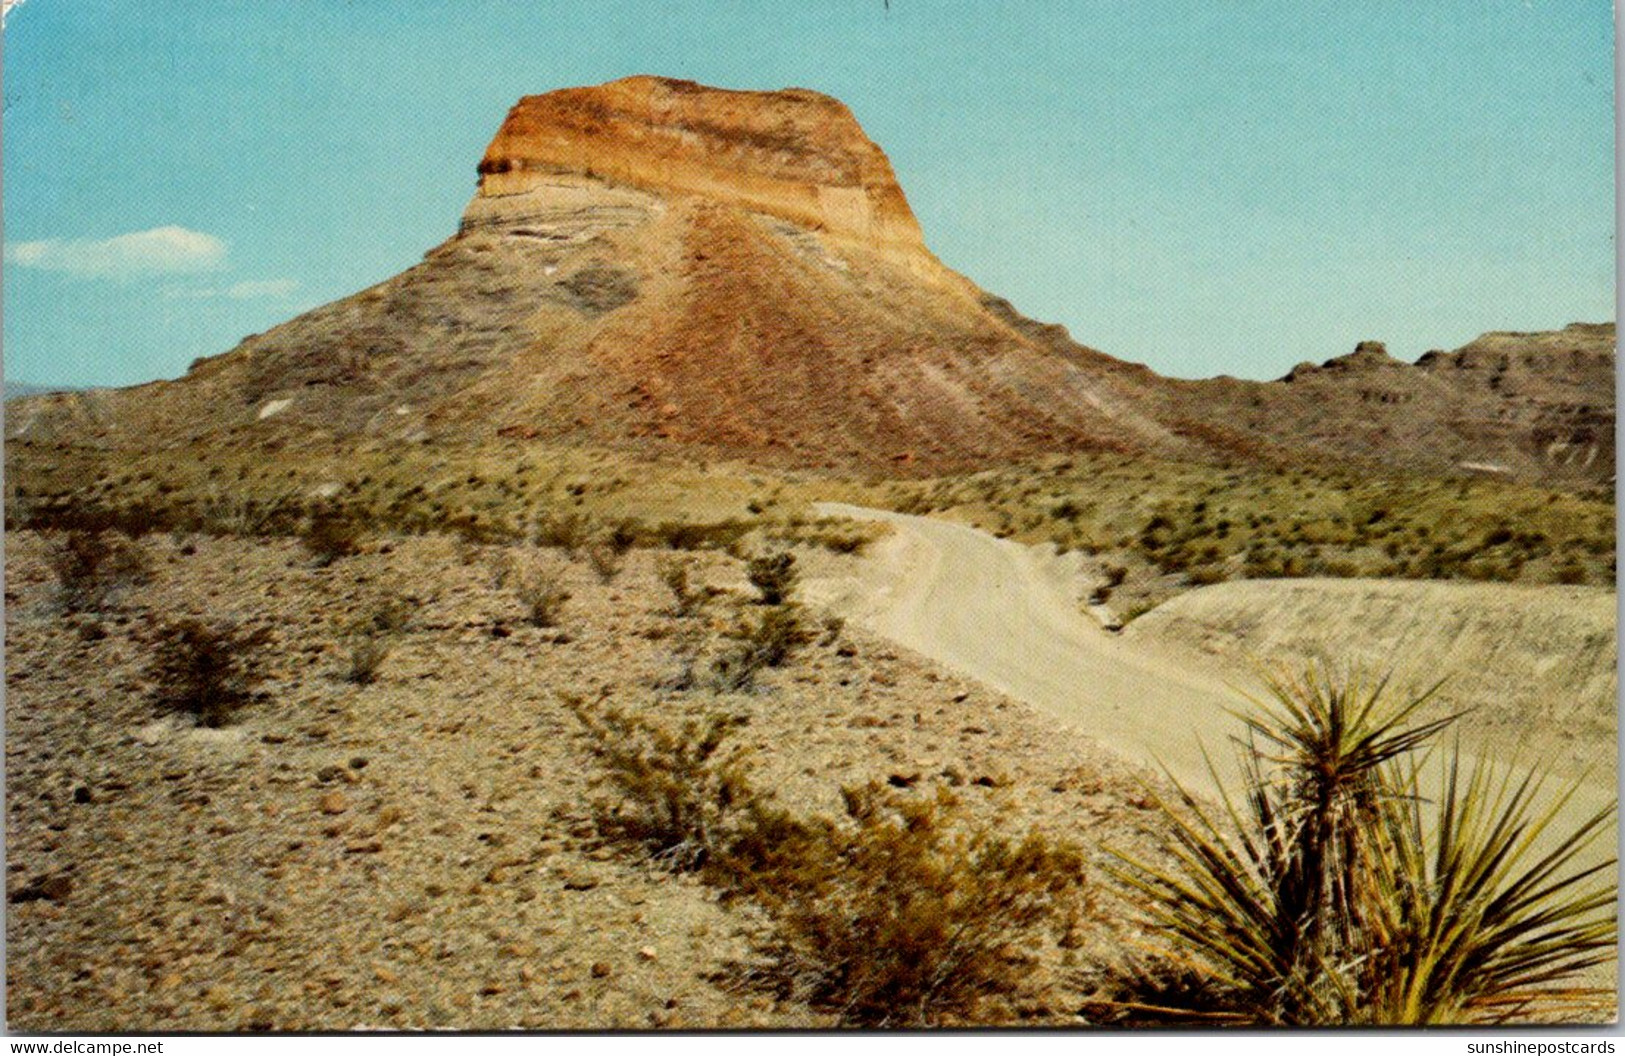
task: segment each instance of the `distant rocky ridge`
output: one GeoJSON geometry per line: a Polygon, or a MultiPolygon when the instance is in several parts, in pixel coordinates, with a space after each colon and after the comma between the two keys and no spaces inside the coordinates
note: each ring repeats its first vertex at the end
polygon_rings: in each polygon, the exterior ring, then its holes
{"type": "Polygon", "coordinates": [[[1402,365],[1373,343],[1319,367],[1301,366],[1280,382],[1173,380],[1075,343],[1064,328],[1035,322],[932,257],[886,158],[839,101],[805,90],[739,93],[647,76],[524,98],[510,111],[479,164],[480,183],[455,235],[401,275],[252,337],[173,382],[30,399],[9,409],[10,446],[66,440],[105,446],[495,444],[530,440],[715,454],[803,468],[916,473],[955,471],[1052,452],[1103,449],[1175,459],[1373,464],[1434,473],[1491,473],[1564,485],[1603,482],[1613,477],[1613,325],[1575,325],[1549,335],[1488,334],[1460,350],[1402,365]]]}
{"type": "Polygon", "coordinates": [[[75,391],[76,387],[65,385],[44,385],[21,382],[5,381],[3,385],[3,399],[8,401],[12,399],[61,392],[68,392],[75,391]]]}

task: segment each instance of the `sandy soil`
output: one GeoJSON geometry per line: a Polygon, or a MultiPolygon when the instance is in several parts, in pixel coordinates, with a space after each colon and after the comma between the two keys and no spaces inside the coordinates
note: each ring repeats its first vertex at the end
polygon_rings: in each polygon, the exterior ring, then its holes
{"type": "MultiPolygon", "coordinates": [[[[856,628],[806,652],[751,694],[677,693],[656,688],[678,669],[678,645],[694,627],[713,635],[733,619],[723,598],[706,622],[673,618],[652,551],[634,551],[613,583],[553,550],[509,554],[556,564],[573,594],[557,630],[529,627],[512,592],[493,583],[495,548],[472,554],[441,538],[378,540],[362,554],[319,569],[294,541],[148,538],[156,576],[96,616],[63,616],[38,536],[24,532],[7,537],[7,1018],[10,1029],[84,1031],[768,1027],[829,1025],[829,1014],[759,994],[717,973],[750,955],[762,923],[747,911],[720,907],[712,890],[601,844],[592,827],[589,752],[559,694],[610,691],[619,704],[668,714],[744,713],[759,782],[796,810],[834,811],[842,785],[877,780],[954,788],[976,815],[1016,830],[1035,826],[1082,841],[1097,869],[1108,844],[1143,853],[1159,824],[1135,769],[1058,723],[856,628]],[[144,672],[152,627],[190,613],[270,628],[267,694],[224,731],[197,730],[156,710],[144,672]],[[346,684],[343,625],[384,599],[406,599],[413,616],[371,686],[346,684]]],[[[1044,969],[1058,984],[1053,1001],[1024,1010],[1025,1022],[1074,1025],[1081,998],[1069,972],[1126,945],[1124,910],[1101,886],[1087,945],[1044,969]]],[[[737,559],[695,554],[698,580],[741,597],[750,592],[737,559]]],[[[849,559],[816,557],[834,576],[849,559]]]]}
{"type": "MultiPolygon", "coordinates": [[[[1211,795],[1219,786],[1237,789],[1237,769],[1226,739],[1239,725],[1229,713],[1264,691],[1242,645],[1228,651],[1168,632],[1112,634],[1080,612],[1069,565],[1048,553],[941,520],[825,503],[826,514],[882,520],[895,528],[854,575],[817,585],[824,598],[865,626],[1032,706],[1137,762],[1162,767],[1186,786],[1211,795]]],[[[1503,678],[1518,678],[1520,692],[1557,696],[1575,673],[1560,663],[1572,641],[1610,626],[1599,591],[1577,598],[1572,588],[1517,588],[1493,584],[1480,595],[1454,584],[1381,583],[1344,587],[1329,582],[1300,581],[1290,587],[1258,584],[1254,593],[1325,590],[1324,605],[1300,604],[1305,613],[1340,607],[1353,610],[1327,630],[1358,638],[1362,621],[1350,595],[1371,599],[1404,593],[1423,620],[1448,597],[1459,615],[1468,596],[1485,600],[1470,628],[1454,635],[1453,661],[1464,663],[1493,661],[1503,678]]],[[[1518,716],[1500,706],[1497,680],[1474,679],[1459,687],[1452,707],[1487,702],[1500,720],[1492,738],[1469,740],[1463,754],[1469,766],[1485,759],[1539,760],[1560,782],[1581,781],[1559,819],[1579,822],[1616,798],[1617,752],[1610,737],[1587,736],[1583,767],[1537,754],[1566,716],[1518,716]]],[[[1612,670],[1612,635],[1603,658],[1591,661],[1600,679],[1612,670]]],[[[1291,651],[1259,648],[1255,659],[1298,659],[1291,651]]],[[[1380,626],[1364,635],[1367,651],[1375,649],[1384,631],[1380,626]]],[[[1181,612],[1198,606],[1185,600],[1181,612]]],[[[1615,851],[1616,841],[1597,854],[1615,851]]]]}

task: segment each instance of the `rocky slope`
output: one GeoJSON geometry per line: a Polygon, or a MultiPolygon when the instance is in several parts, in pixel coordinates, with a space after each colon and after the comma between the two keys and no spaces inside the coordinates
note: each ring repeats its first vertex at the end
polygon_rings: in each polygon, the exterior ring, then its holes
{"type": "Polygon", "coordinates": [[[840,102],[810,91],[734,92],[645,76],[521,99],[480,160],[480,185],[455,235],[402,275],[250,338],[229,353],[198,362],[184,378],[125,390],[48,396],[7,409],[12,446],[64,442],[143,448],[192,442],[270,447],[292,444],[492,443],[502,437],[710,453],[800,467],[902,471],[948,471],[1057,451],[1087,449],[1230,461],[1353,460],[1435,472],[1488,472],[1563,483],[1604,481],[1612,477],[1613,326],[1573,327],[1553,335],[1488,335],[1458,352],[1405,366],[1372,347],[1276,383],[1172,380],[1074,343],[1063,328],[1035,323],[932,257],[886,158],[840,102]]]}
{"type": "MultiPolygon", "coordinates": [[[[1082,947],[1042,966],[1059,988],[1048,1003],[1013,1013],[1012,1022],[1076,1026],[1085,994],[1073,972],[1143,940],[1102,878],[1108,846],[1144,854],[1159,830],[1144,778],[1082,735],[857,630],[806,649],[749,694],[667,689],[690,634],[717,634],[732,618],[720,599],[703,617],[674,617],[654,552],[636,549],[612,584],[561,553],[497,547],[471,556],[445,537],[373,541],[362,554],[321,569],[294,543],[235,539],[145,540],[156,574],[102,613],[62,617],[40,537],[22,532],[7,546],[7,1026],[22,1031],[677,1029],[830,1027],[834,1014],[741,985],[729,962],[751,963],[762,917],[719,904],[715,891],[596,837],[588,742],[559,699],[609,688],[620,705],[659,716],[742,714],[754,774],[789,809],[837,812],[841,786],[874,780],[956,790],[976,818],[1064,835],[1088,847],[1094,903],[1082,947]],[[191,613],[270,629],[266,694],[223,730],[201,730],[155,707],[145,672],[152,626],[191,613]],[[372,686],[347,684],[344,627],[382,603],[404,603],[410,615],[372,686]],[[492,562],[520,558],[545,560],[573,593],[553,630],[528,626],[512,586],[496,586],[492,562]]],[[[748,594],[740,561],[711,553],[692,555],[696,584],[748,594]]]]}

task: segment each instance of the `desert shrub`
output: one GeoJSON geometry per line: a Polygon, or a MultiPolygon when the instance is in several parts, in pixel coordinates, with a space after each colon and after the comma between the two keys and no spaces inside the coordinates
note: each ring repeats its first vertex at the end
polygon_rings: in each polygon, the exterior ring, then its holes
{"type": "Polygon", "coordinates": [[[662,582],[674,598],[671,614],[678,617],[688,617],[700,611],[711,596],[708,590],[693,586],[691,566],[688,561],[679,557],[660,561],[658,572],[662,582]]]}
{"type": "Polygon", "coordinates": [[[254,538],[282,534],[292,534],[303,515],[302,505],[294,495],[283,495],[264,500],[217,492],[206,497],[198,507],[196,529],[211,535],[254,538]]]}
{"type": "Polygon", "coordinates": [[[651,530],[651,539],[674,550],[725,550],[735,546],[752,527],[750,523],[729,521],[712,524],[701,524],[681,522],[665,522],[651,530]]]}
{"type": "Polygon", "coordinates": [[[1192,568],[1187,574],[1187,582],[1193,586],[1211,585],[1223,582],[1228,578],[1226,571],[1222,565],[1203,565],[1192,568]]]}
{"type": "Polygon", "coordinates": [[[587,549],[588,562],[600,581],[605,584],[613,582],[620,572],[624,563],[624,550],[618,550],[605,541],[591,546],[587,549]]]}
{"type": "Polygon", "coordinates": [[[132,539],[169,528],[176,520],[169,512],[142,502],[132,502],[115,505],[79,498],[30,499],[21,494],[14,494],[7,499],[7,526],[14,529],[31,529],[43,532],[86,532],[94,534],[118,532],[132,539]]]}
{"type": "Polygon", "coordinates": [[[888,497],[888,505],[890,509],[900,513],[912,515],[923,515],[931,513],[937,508],[937,504],[927,495],[917,492],[903,492],[888,497]]]}
{"type": "Polygon", "coordinates": [[[778,667],[785,663],[795,650],[813,639],[814,635],[806,628],[799,607],[791,605],[783,605],[761,613],[753,619],[744,620],[735,632],[735,639],[760,658],[761,666],[778,667]]]}
{"type": "Polygon", "coordinates": [[[1091,592],[1088,603],[1092,605],[1103,605],[1109,602],[1114,593],[1116,588],[1124,582],[1128,574],[1127,567],[1107,564],[1103,569],[1105,580],[1091,592]]]}
{"type": "MultiPolygon", "coordinates": [[[[458,540],[460,557],[463,552],[473,552],[476,556],[481,547],[516,541],[524,534],[516,531],[509,525],[498,521],[484,520],[476,513],[466,513],[447,519],[444,525],[458,540]]],[[[471,559],[463,562],[472,563],[471,559]]]]}
{"type": "Polygon", "coordinates": [[[798,576],[795,566],[795,556],[787,551],[773,554],[756,556],[748,561],[746,571],[750,582],[758,591],[761,604],[775,606],[783,604],[793,593],[798,576]]]}
{"type": "Polygon", "coordinates": [[[748,721],[742,716],[721,714],[683,719],[680,723],[661,722],[604,702],[568,696],[563,702],[587,732],[589,750],[600,767],[599,782],[617,793],[615,800],[598,803],[595,814],[599,831],[608,838],[638,845],[657,861],[673,869],[688,870],[703,866],[726,844],[736,809],[751,797],[743,766],[743,751],[735,747],[723,748],[728,736],[748,721]]]}
{"type": "Polygon", "coordinates": [[[251,700],[256,686],[263,680],[262,653],[270,633],[264,628],[247,632],[227,623],[209,624],[194,618],[164,624],[152,642],[152,653],[147,673],[156,685],[156,700],[164,707],[193,716],[200,726],[217,727],[225,725],[239,708],[251,700]]]}
{"type": "Polygon", "coordinates": [[[714,659],[712,667],[713,685],[717,690],[727,692],[746,692],[754,687],[757,675],[764,669],[782,666],[796,650],[816,637],[805,626],[799,608],[793,605],[781,605],[742,619],[730,633],[732,644],[714,659]]]}
{"type": "Polygon", "coordinates": [[[748,692],[755,688],[757,677],[763,666],[758,655],[746,648],[734,647],[713,658],[711,663],[710,686],[718,692],[748,692]]]}
{"type": "Polygon", "coordinates": [[[149,503],[137,501],[123,504],[108,510],[109,526],[133,540],[168,530],[184,519],[178,511],[159,507],[149,503]]]}
{"type": "Polygon", "coordinates": [[[314,559],[318,567],[326,567],[338,559],[356,554],[360,549],[360,527],[352,518],[341,511],[329,509],[316,512],[310,518],[301,537],[301,542],[314,559]]]}
{"type": "Polygon", "coordinates": [[[824,518],[810,522],[797,518],[784,523],[771,530],[770,537],[781,544],[818,546],[837,554],[849,555],[858,553],[889,530],[887,526],[873,523],[862,523],[833,518],[824,518]]]}
{"type": "Polygon", "coordinates": [[[1045,942],[1070,943],[1086,904],[1084,857],[1076,847],[1034,833],[1015,839],[969,821],[960,803],[944,790],[926,798],[873,784],[843,791],[845,813],[840,819],[795,817],[751,785],[744,752],[727,744],[746,719],[725,714],[663,721],[607,704],[568,697],[564,702],[581,722],[600,770],[597,780],[616,794],[595,807],[596,826],[606,838],[636,847],[665,867],[697,871],[704,881],[722,889],[727,902],[758,906],[772,927],[756,946],[759,963],[750,967],[751,979],[786,996],[837,1011],[846,1024],[865,1026],[911,1026],[982,1022],[995,1007],[1033,994],[1035,956],[1045,942]]]}
{"type": "Polygon", "coordinates": [[[348,661],[344,674],[345,681],[357,685],[370,685],[376,681],[379,668],[394,648],[389,636],[381,634],[359,634],[352,637],[349,644],[348,661]]]}
{"type": "Polygon", "coordinates": [[[563,587],[558,570],[537,566],[527,570],[521,575],[516,587],[516,593],[525,610],[525,617],[532,625],[543,628],[556,626],[564,605],[573,595],[563,587]]]}
{"type": "Polygon", "coordinates": [[[1571,556],[1556,566],[1553,575],[1556,582],[1560,584],[1573,585],[1582,585],[1588,582],[1589,577],[1585,566],[1577,559],[1571,556]]]}
{"type": "Polygon", "coordinates": [[[849,555],[860,553],[875,537],[874,533],[861,528],[855,527],[843,529],[832,528],[819,533],[814,540],[816,544],[836,554],[849,555]]]}
{"type": "Polygon", "coordinates": [[[624,519],[615,523],[603,536],[601,542],[617,556],[625,556],[636,544],[640,536],[636,522],[624,519]]]}
{"type": "Polygon", "coordinates": [[[48,544],[45,558],[57,580],[59,602],[67,611],[93,611],[107,606],[123,588],[145,582],[150,576],[150,564],[144,550],[133,541],[117,539],[104,532],[74,530],[48,544]]]}
{"type": "Polygon", "coordinates": [[[801,822],[758,806],[724,863],[727,878],[764,911],[773,928],[758,945],[762,977],[782,995],[836,1011],[847,1025],[911,1027],[983,1022],[1009,1016],[1009,1002],[1032,992],[1037,951],[1045,941],[1068,942],[1085,906],[1085,857],[1078,848],[1034,833],[1015,839],[968,821],[958,800],[943,788],[933,796],[906,794],[873,783],[844,791],[845,816],[801,822]]]}
{"type": "Polygon", "coordinates": [[[414,612],[414,604],[403,598],[387,598],[377,602],[362,612],[351,627],[352,633],[392,635],[402,633],[409,625],[414,612]]]}
{"type": "Polygon", "coordinates": [[[591,532],[591,523],[584,514],[570,513],[542,515],[536,522],[532,537],[534,544],[540,547],[562,549],[573,555],[588,542],[591,532]]]}
{"type": "MultiPolygon", "coordinates": [[[[1162,804],[1171,830],[1168,866],[1126,858],[1118,874],[1164,940],[1163,961],[1186,966],[1204,978],[1206,1008],[1160,1008],[1173,1019],[1221,1019],[1269,1025],[1433,1024],[1498,1022],[1514,1016],[1567,1011],[1604,995],[1562,985],[1581,972],[1615,958],[1616,925],[1613,859],[1589,865],[1590,848],[1611,832],[1612,804],[1540,845],[1542,833],[1556,826],[1557,807],[1536,806],[1540,779],[1482,766],[1463,776],[1457,754],[1446,758],[1443,791],[1424,790],[1415,753],[1454,718],[1409,724],[1429,694],[1391,703],[1382,684],[1334,678],[1314,670],[1270,680],[1270,699],[1246,719],[1250,737],[1241,751],[1248,793],[1239,805],[1226,796],[1217,811],[1181,788],[1177,805],[1162,804]]],[[[1124,989],[1142,1014],[1158,1013],[1144,988],[1131,979],[1124,989]]]]}

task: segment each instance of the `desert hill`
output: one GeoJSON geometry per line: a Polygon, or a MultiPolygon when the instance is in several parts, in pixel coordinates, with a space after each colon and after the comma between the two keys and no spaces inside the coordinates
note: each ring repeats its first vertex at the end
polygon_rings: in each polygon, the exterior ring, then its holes
{"type": "Polygon", "coordinates": [[[723,455],[791,467],[946,472],[1059,451],[1105,450],[1175,459],[1378,463],[1431,472],[1486,472],[1563,484],[1606,481],[1613,473],[1613,326],[1575,326],[1550,335],[1487,335],[1462,350],[1403,365],[1373,346],[1274,383],[1172,380],[1075,343],[1063,328],[1035,323],[931,255],[888,161],[842,103],[811,91],[736,92],[647,76],[524,98],[509,113],[479,164],[479,187],[454,235],[401,275],[248,339],[228,353],[197,362],[184,378],[123,390],[46,396],[9,408],[9,440],[147,449],[195,444],[275,448],[311,444],[381,447],[408,442],[479,446],[512,439],[723,455]]]}

